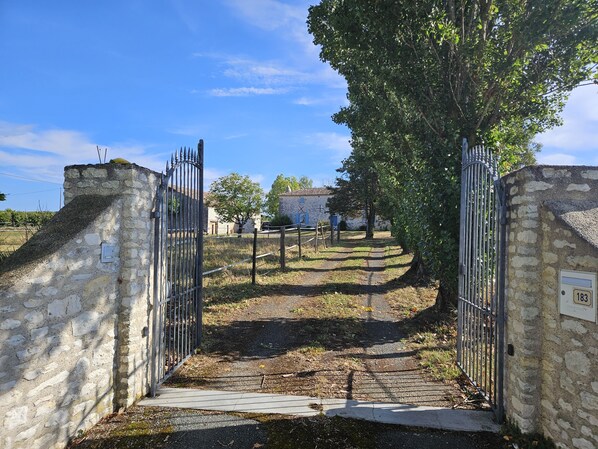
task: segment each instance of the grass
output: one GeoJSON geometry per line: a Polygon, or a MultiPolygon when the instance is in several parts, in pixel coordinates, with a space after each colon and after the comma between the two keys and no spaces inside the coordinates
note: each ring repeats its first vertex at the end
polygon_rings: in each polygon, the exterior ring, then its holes
{"type": "Polygon", "coordinates": [[[0,260],[2,260],[15,251],[27,241],[35,232],[35,230],[29,227],[0,227],[0,260]]]}
{"type": "Polygon", "coordinates": [[[416,273],[409,270],[412,260],[412,254],[405,253],[398,247],[389,244],[385,251],[386,263],[387,267],[385,273],[386,279],[395,287],[386,296],[395,312],[402,321],[402,329],[408,334],[408,346],[417,351],[416,355],[420,364],[433,379],[444,381],[463,381],[462,373],[456,365],[456,343],[457,331],[456,314],[449,312],[440,313],[434,307],[437,291],[437,285],[426,278],[418,278],[416,273]]]}

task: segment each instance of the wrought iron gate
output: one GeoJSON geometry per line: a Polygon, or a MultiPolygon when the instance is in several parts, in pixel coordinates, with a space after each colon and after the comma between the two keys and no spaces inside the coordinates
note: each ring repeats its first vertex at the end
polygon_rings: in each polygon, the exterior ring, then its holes
{"type": "Polygon", "coordinates": [[[469,149],[465,139],[463,146],[461,188],[458,323],[457,364],[492,407],[499,422],[503,419],[504,292],[505,219],[504,192],[496,162],[490,150],[477,146],[469,149]]]}
{"type": "Polygon", "coordinates": [[[157,386],[169,377],[193,352],[199,345],[201,336],[202,310],[202,271],[203,249],[203,141],[199,140],[197,152],[184,148],[174,154],[166,165],[157,194],[155,214],[154,294],[154,329],[152,355],[151,395],[155,395],[157,386]]]}

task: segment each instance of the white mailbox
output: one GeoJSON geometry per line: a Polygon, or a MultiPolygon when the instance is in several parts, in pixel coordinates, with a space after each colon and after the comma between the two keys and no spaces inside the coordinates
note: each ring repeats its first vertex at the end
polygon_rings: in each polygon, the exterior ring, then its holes
{"type": "Polygon", "coordinates": [[[112,263],[116,260],[117,256],[117,249],[115,245],[109,244],[106,242],[101,242],[101,255],[100,259],[102,263],[112,263]]]}
{"type": "Polygon", "coordinates": [[[561,314],[589,321],[596,322],[597,317],[596,312],[596,273],[592,273],[568,270],[561,270],[559,282],[559,309],[561,314]]]}

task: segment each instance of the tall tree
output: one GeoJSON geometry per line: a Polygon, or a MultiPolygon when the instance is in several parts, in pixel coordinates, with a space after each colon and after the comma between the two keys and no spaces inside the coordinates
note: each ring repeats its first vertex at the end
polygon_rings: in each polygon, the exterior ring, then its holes
{"type": "Polygon", "coordinates": [[[213,207],[221,220],[235,223],[237,225],[239,237],[241,236],[243,226],[254,216],[259,214],[263,205],[263,191],[258,183],[252,182],[248,176],[243,176],[237,173],[232,173],[217,179],[211,184],[207,200],[207,205],[213,207]]]}
{"type": "Polygon", "coordinates": [[[505,168],[515,167],[533,155],[532,136],[559,123],[558,115],[571,89],[596,75],[598,28],[596,1],[576,0],[474,0],[468,3],[449,0],[386,0],[368,1],[346,0],[324,0],[310,8],[308,25],[316,44],[321,45],[321,57],[347,79],[349,105],[334,116],[335,122],[348,124],[355,138],[368,143],[370,161],[395,208],[394,225],[429,270],[440,282],[439,306],[456,300],[457,280],[460,162],[460,141],[465,136],[473,144],[484,142],[496,150],[505,168]]]}
{"type": "Polygon", "coordinates": [[[377,201],[380,192],[378,176],[368,157],[362,148],[363,142],[353,142],[354,150],[350,157],[344,160],[341,168],[336,170],[342,175],[336,178],[335,186],[331,187],[333,194],[327,202],[327,206],[332,214],[338,214],[351,217],[364,214],[366,221],[366,238],[373,238],[377,207],[377,201]]]}
{"type": "Polygon", "coordinates": [[[280,173],[273,182],[270,190],[266,196],[265,205],[265,210],[266,214],[273,218],[279,214],[279,198],[280,194],[285,193],[290,189],[293,191],[313,187],[313,182],[310,178],[303,176],[298,179],[294,176],[287,177],[280,173]]]}

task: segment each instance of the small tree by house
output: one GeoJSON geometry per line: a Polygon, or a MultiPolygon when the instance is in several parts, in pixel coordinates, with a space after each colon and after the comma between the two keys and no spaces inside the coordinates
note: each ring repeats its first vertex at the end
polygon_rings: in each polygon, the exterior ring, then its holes
{"type": "Polygon", "coordinates": [[[213,207],[221,220],[235,223],[237,225],[239,237],[240,237],[244,226],[250,218],[260,213],[263,205],[263,199],[264,193],[259,184],[252,181],[248,176],[235,173],[216,179],[211,185],[206,203],[208,206],[213,207]]]}
{"type": "Polygon", "coordinates": [[[266,214],[272,219],[279,215],[279,195],[287,192],[289,188],[293,191],[310,188],[313,188],[313,182],[310,178],[303,176],[298,179],[294,176],[287,177],[280,173],[273,182],[270,190],[266,196],[264,207],[266,214]]]}

